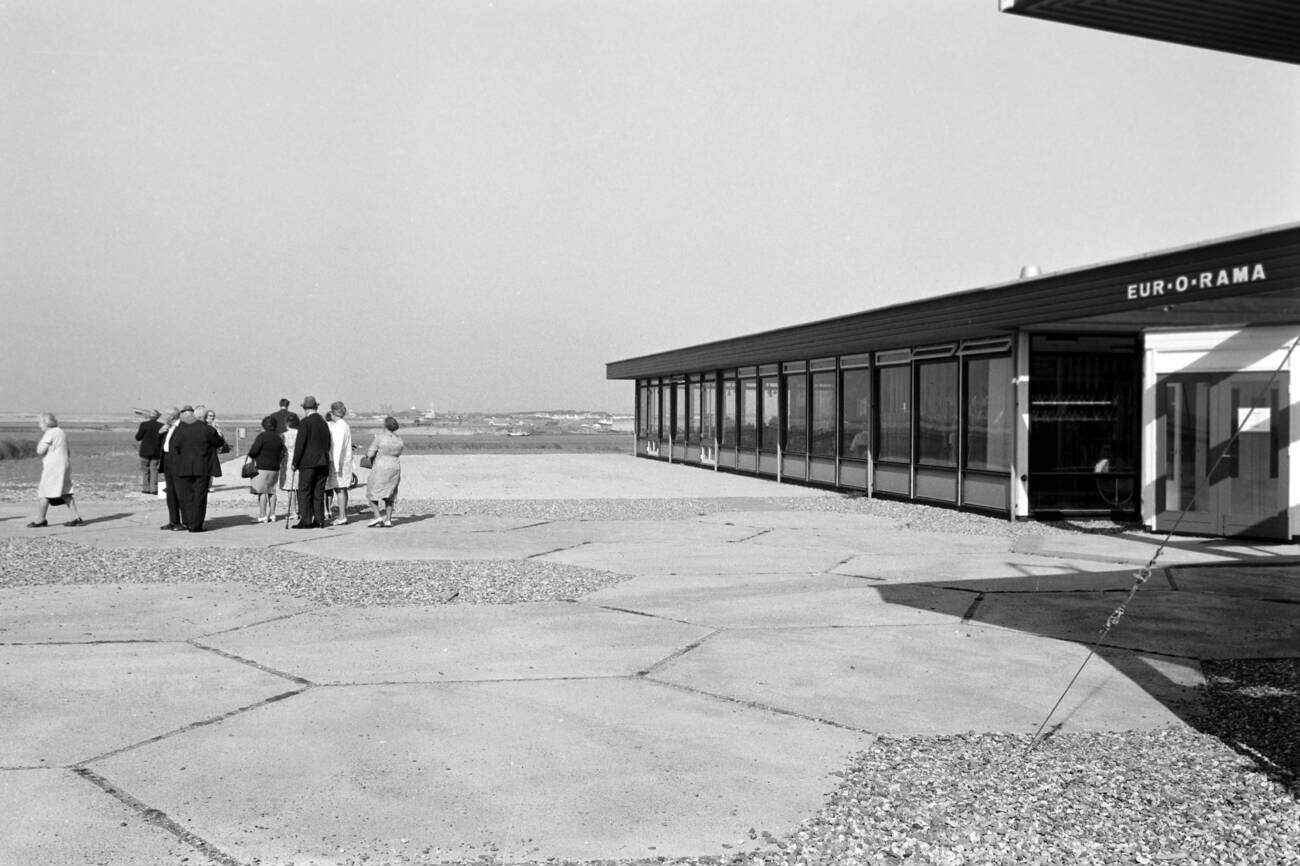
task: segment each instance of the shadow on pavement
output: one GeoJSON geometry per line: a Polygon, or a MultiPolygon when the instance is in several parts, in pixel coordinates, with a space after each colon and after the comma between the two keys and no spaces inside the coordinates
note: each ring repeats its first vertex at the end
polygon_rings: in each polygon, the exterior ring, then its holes
{"type": "MultiPolygon", "coordinates": [[[[1117,670],[1193,728],[1214,737],[1252,761],[1260,773],[1287,788],[1293,797],[1300,798],[1300,616],[1300,562],[1262,562],[1248,555],[1231,563],[1172,566],[1156,570],[1103,640],[1088,665],[1104,662],[1117,670]],[[1202,684],[1187,664],[1196,661],[1204,680],[1202,684]]],[[[965,621],[1078,643],[1080,666],[1100,636],[1108,617],[1125,601],[1135,569],[1044,577],[1020,577],[876,585],[883,601],[917,608],[919,587],[971,592],[973,600],[965,621]]],[[[1053,715],[1044,731],[1049,736],[1068,722],[1068,716],[1053,715]]]]}

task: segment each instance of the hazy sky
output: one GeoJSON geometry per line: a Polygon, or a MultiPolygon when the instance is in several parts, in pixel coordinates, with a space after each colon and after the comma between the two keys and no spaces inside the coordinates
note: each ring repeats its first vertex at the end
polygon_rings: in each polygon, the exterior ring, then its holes
{"type": "Polygon", "coordinates": [[[0,4],[0,411],[114,411],[200,399],[222,410],[273,409],[279,396],[463,410],[583,408],[631,411],[632,384],[603,379],[607,361],[1009,280],[1028,262],[1053,271],[1300,220],[1300,71],[1297,67],[1001,15],[994,0],[574,2],[476,2],[9,0],[0,4]]]}

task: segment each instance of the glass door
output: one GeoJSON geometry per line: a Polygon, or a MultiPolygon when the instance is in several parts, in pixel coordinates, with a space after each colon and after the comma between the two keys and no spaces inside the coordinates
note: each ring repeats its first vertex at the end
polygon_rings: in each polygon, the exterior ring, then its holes
{"type": "Polygon", "coordinates": [[[1157,529],[1227,536],[1289,538],[1287,472],[1288,417],[1286,404],[1287,380],[1286,374],[1179,374],[1160,380],[1158,413],[1163,423],[1159,460],[1163,475],[1157,487],[1157,529]]]}

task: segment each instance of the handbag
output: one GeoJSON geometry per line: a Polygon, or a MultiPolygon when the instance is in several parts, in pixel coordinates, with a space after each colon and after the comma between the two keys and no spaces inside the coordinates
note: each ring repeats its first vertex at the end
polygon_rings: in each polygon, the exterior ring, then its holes
{"type": "Polygon", "coordinates": [[[242,467],[240,473],[242,478],[255,478],[258,474],[258,470],[256,465],[252,458],[246,458],[245,462],[242,467]]]}
{"type": "Polygon", "coordinates": [[[368,469],[372,468],[372,460],[369,455],[365,455],[360,458],[359,466],[364,469],[368,469]]]}

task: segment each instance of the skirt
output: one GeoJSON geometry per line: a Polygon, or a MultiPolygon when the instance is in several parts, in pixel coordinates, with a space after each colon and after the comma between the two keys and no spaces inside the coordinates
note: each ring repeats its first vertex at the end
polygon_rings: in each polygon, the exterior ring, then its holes
{"type": "Polygon", "coordinates": [[[257,494],[268,494],[274,492],[279,478],[279,469],[274,470],[258,469],[258,475],[250,480],[250,492],[257,494]]]}

